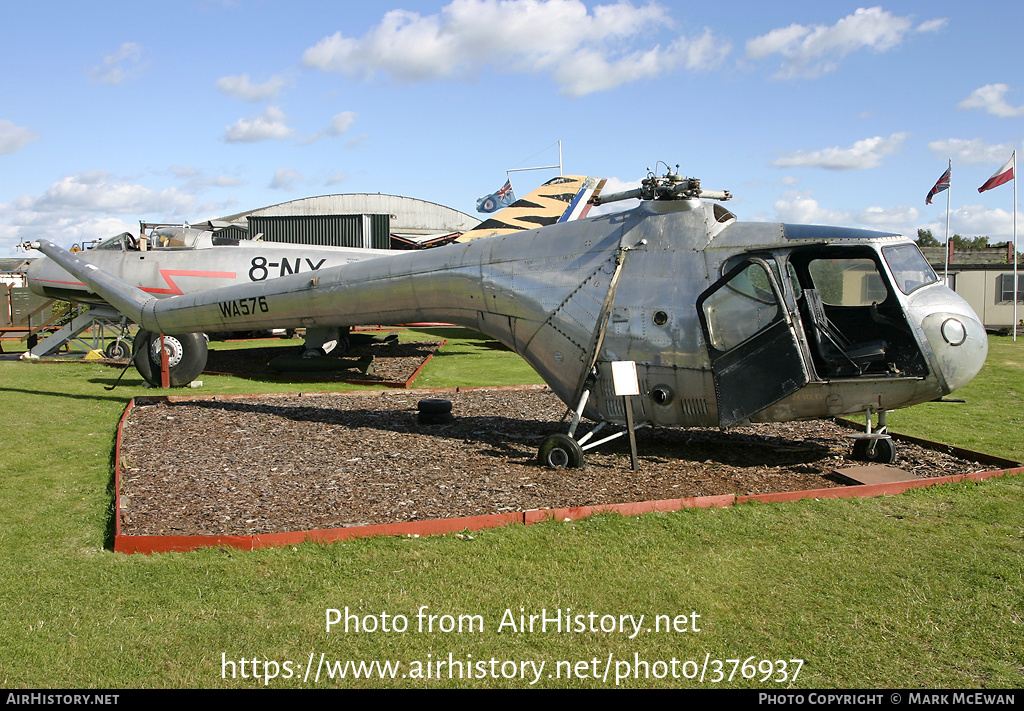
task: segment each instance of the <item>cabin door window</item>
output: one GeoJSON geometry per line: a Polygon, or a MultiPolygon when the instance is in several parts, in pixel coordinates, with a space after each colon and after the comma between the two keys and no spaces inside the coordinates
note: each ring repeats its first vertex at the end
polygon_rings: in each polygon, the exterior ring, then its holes
{"type": "Polygon", "coordinates": [[[793,323],[782,296],[782,290],[771,266],[763,259],[751,258],[738,265],[699,297],[697,306],[715,380],[720,426],[724,428],[738,424],[802,387],[810,381],[793,323]]]}

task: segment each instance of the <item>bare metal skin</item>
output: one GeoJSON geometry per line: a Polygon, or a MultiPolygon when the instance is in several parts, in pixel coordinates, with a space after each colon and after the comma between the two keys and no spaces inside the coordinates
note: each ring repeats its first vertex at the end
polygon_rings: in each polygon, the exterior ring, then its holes
{"type": "MultiPolygon", "coordinates": [[[[966,384],[981,368],[988,350],[984,327],[966,302],[939,282],[912,241],[900,235],[829,227],[741,222],[697,190],[667,196],[654,190],[633,210],[427,250],[391,255],[288,276],[159,299],[120,281],[85,260],[43,240],[36,247],[144,329],[167,334],[293,327],[341,327],[370,323],[447,322],[477,329],[520,353],[569,407],[597,423],[625,424],[623,399],[614,395],[610,374],[612,361],[635,361],[642,394],[632,400],[636,425],[730,427],[755,421],[784,421],[890,410],[932,400],[966,384]]],[[[869,436],[870,445],[886,437],[883,430],[869,436]]],[[[664,185],[669,175],[650,184],[664,185]]]]}

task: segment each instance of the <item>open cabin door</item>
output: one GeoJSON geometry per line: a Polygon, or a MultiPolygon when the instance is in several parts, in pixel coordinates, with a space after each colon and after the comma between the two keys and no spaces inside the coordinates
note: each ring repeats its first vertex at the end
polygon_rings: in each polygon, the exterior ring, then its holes
{"type": "Polygon", "coordinates": [[[785,305],[780,284],[768,262],[763,259],[751,257],[732,269],[698,298],[697,307],[706,344],[708,348],[715,385],[720,427],[727,428],[738,424],[807,384],[810,378],[800,347],[792,317],[785,305]]]}

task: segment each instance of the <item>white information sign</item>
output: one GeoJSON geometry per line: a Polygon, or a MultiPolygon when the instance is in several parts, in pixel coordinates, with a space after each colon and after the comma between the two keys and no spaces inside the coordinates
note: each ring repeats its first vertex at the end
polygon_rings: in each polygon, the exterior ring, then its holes
{"type": "Polygon", "coordinates": [[[636,365],[635,361],[616,361],[611,363],[614,392],[616,396],[634,396],[640,394],[636,365]]]}

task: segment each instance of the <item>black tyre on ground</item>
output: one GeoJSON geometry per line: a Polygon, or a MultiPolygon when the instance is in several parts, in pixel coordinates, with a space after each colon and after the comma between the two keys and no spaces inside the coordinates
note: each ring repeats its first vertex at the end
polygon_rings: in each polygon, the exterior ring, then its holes
{"type": "Polygon", "coordinates": [[[544,441],[539,449],[538,460],[541,465],[558,470],[569,468],[582,468],[584,464],[584,455],[581,447],[573,438],[566,434],[553,434],[544,441]]]}
{"type": "Polygon", "coordinates": [[[439,414],[444,413],[448,413],[452,411],[452,401],[439,398],[425,398],[418,401],[417,408],[420,413],[439,414]]]}
{"type": "MultiPolygon", "coordinates": [[[[164,335],[164,349],[168,355],[170,387],[180,387],[193,381],[201,374],[206,365],[208,350],[206,338],[202,333],[175,335],[164,335]]],[[[161,386],[160,369],[160,334],[152,334],[141,328],[136,335],[136,343],[134,361],[135,367],[145,380],[156,387],[161,386]]]]}
{"type": "Polygon", "coordinates": [[[426,425],[437,425],[446,424],[452,422],[455,418],[450,412],[440,413],[430,413],[421,411],[418,414],[417,420],[419,424],[426,425]]]}

